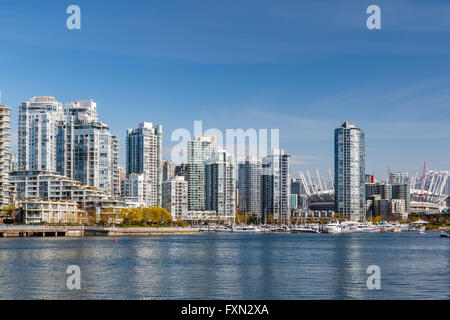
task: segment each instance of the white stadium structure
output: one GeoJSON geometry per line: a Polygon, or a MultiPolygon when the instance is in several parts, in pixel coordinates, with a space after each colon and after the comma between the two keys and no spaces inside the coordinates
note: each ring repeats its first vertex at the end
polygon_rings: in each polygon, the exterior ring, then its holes
{"type": "Polygon", "coordinates": [[[421,212],[429,213],[442,211],[446,206],[446,201],[448,197],[448,191],[446,188],[450,175],[450,171],[444,170],[428,170],[425,174],[425,178],[416,176],[411,178],[411,213],[423,213],[421,212]]]}
{"type": "Polygon", "coordinates": [[[328,180],[320,176],[319,172],[316,168],[316,176],[312,178],[308,170],[306,172],[306,176],[302,170],[299,173],[304,189],[306,195],[308,199],[308,205],[311,210],[334,210],[335,202],[334,184],[333,183],[334,179],[330,168],[329,171],[329,178],[328,180]]]}
{"type": "MultiPolygon", "coordinates": [[[[425,172],[425,177],[416,175],[410,179],[410,186],[411,198],[410,203],[411,213],[415,214],[420,213],[435,213],[440,212],[447,207],[446,201],[449,197],[450,171],[444,170],[429,170],[425,172]],[[423,188],[421,187],[424,179],[423,188]]],[[[334,181],[331,169],[329,171],[329,179],[322,178],[317,169],[315,175],[311,175],[307,169],[306,174],[302,171],[298,172],[304,188],[305,195],[307,196],[310,209],[315,210],[333,210],[335,198],[333,181],[334,181]]]]}

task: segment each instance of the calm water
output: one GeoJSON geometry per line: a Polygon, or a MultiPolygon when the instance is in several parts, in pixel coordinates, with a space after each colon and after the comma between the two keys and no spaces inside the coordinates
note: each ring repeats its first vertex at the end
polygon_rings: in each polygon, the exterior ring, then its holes
{"type": "Polygon", "coordinates": [[[428,232],[425,236],[412,232],[396,233],[350,234],[337,235],[315,234],[205,234],[194,236],[121,237],[116,245],[111,238],[85,238],[81,239],[59,238],[0,238],[0,299],[433,299],[449,299],[450,277],[449,273],[450,239],[440,238],[438,232],[428,232]],[[65,269],[70,265],[78,265],[81,269],[81,290],[67,290],[65,269]],[[366,284],[368,275],[365,271],[369,265],[378,265],[381,269],[381,290],[368,290],[366,284]]]}

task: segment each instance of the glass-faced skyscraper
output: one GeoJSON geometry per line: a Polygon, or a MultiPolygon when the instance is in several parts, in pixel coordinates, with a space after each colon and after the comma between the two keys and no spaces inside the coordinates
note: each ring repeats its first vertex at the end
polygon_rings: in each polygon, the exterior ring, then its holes
{"type": "Polygon", "coordinates": [[[290,219],[290,155],[284,153],[284,150],[274,149],[271,155],[264,157],[262,161],[262,174],[261,178],[262,184],[262,220],[265,224],[268,217],[271,216],[278,222],[289,223],[290,219]]]}
{"type": "Polygon", "coordinates": [[[205,204],[206,210],[211,210],[216,212],[220,216],[235,217],[236,211],[236,188],[235,165],[235,161],[234,156],[222,150],[219,150],[211,157],[205,161],[205,204]]]}
{"type": "Polygon", "coordinates": [[[149,122],[144,122],[139,125],[139,128],[127,130],[126,151],[126,172],[128,176],[133,173],[138,174],[144,174],[151,184],[151,200],[149,204],[151,206],[162,206],[162,125],[154,125],[149,122]]]}
{"type": "Polygon", "coordinates": [[[63,105],[51,96],[40,96],[32,98],[28,101],[21,104],[19,108],[18,131],[18,170],[43,170],[56,171],[56,145],[57,127],[59,123],[65,119],[63,111],[63,105]]]}
{"type": "Polygon", "coordinates": [[[205,199],[206,199],[205,188],[205,161],[211,157],[216,151],[216,136],[197,136],[192,140],[187,142],[188,181],[188,206],[190,211],[201,211],[206,210],[205,199]]]}
{"type": "Polygon", "coordinates": [[[11,170],[11,155],[9,143],[9,138],[8,138],[10,134],[9,130],[10,118],[10,109],[4,105],[0,104],[0,208],[5,206],[9,204],[10,190],[10,179],[9,175],[11,170]]]}
{"type": "Polygon", "coordinates": [[[347,122],[343,122],[341,126],[335,129],[334,138],[335,145],[334,149],[335,165],[335,209],[341,217],[352,221],[365,220],[365,134],[362,130],[347,122]]]}
{"type": "Polygon", "coordinates": [[[62,175],[69,177],[82,183],[87,186],[98,188],[106,194],[113,198],[118,198],[120,194],[120,190],[118,168],[118,138],[110,132],[109,127],[98,119],[97,114],[97,104],[92,100],[82,100],[67,103],[65,109],[66,121],[59,123],[56,137],[57,141],[57,171],[62,175]]]}
{"type": "Polygon", "coordinates": [[[243,162],[238,164],[239,190],[239,212],[249,213],[253,214],[259,218],[261,217],[261,187],[262,189],[261,180],[261,160],[248,158],[243,162]]]}

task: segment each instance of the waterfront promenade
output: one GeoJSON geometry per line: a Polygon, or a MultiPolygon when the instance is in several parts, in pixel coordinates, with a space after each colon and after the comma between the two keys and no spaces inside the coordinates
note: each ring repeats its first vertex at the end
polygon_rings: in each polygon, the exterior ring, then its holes
{"type": "Polygon", "coordinates": [[[0,237],[71,237],[94,236],[139,236],[162,235],[184,235],[195,234],[201,231],[199,228],[179,228],[175,227],[155,228],[124,228],[104,227],[82,226],[29,226],[25,225],[11,226],[4,226],[0,225],[0,237]]]}

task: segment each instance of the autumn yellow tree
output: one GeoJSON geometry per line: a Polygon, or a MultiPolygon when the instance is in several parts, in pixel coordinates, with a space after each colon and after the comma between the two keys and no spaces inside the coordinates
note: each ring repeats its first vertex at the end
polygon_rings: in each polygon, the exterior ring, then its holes
{"type": "Polygon", "coordinates": [[[238,224],[244,223],[248,224],[252,224],[256,223],[256,216],[250,213],[245,213],[247,214],[242,213],[238,213],[236,216],[235,222],[238,224]]]}
{"type": "Polygon", "coordinates": [[[120,216],[123,220],[123,224],[136,225],[141,225],[145,226],[150,225],[170,225],[172,222],[172,217],[166,209],[158,207],[145,207],[143,208],[125,208],[120,211],[120,216]]]}
{"type": "Polygon", "coordinates": [[[266,223],[269,224],[273,224],[274,222],[274,218],[273,214],[269,214],[266,219],[266,223]]]}
{"type": "Polygon", "coordinates": [[[3,217],[8,217],[8,218],[12,216],[15,208],[15,207],[11,205],[6,207],[2,209],[1,210],[1,215],[5,216],[3,217]]]}

